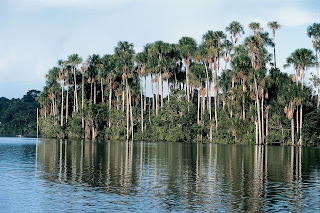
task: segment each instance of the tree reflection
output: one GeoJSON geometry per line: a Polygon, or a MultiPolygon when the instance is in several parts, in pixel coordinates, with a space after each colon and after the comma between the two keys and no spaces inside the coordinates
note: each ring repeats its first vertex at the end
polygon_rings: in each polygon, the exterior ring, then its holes
{"type": "Polygon", "coordinates": [[[219,211],[223,209],[227,211],[272,211],[276,210],[276,206],[286,203],[288,211],[302,211],[303,184],[302,173],[302,147],[242,146],[208,144],[162,143],[109,141],[105,142],[90,141],[56,140],[43,139],[37,146],[37,152],[42,171],[42,177],[50,181],[66,184],[93,187],[106,193],[115,193],[121,195],[132,195],[153,200],[151,205],[160,205],[167,210],[184,210],[219,211]]]}

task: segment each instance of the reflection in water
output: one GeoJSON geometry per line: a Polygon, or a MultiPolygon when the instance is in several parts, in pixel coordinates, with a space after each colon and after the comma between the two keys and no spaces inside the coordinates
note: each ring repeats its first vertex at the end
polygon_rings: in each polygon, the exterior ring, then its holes
{"type": "Polygon", "coordinates": [[[319,170],[320,166],[319,150],[313,149],[304,149],[308,158],[303,165],[303,148],[299,147],[239,146],[228,145],[206,144],[127,142],[102,142],[43,139],[41,143],[37,145],[37,154],[42,170],[42,178],[58,183],[94,188],[107,194],[120,195],[119,204],[136,205],[125,199],[120,200],[126,196],[133,197],[146,205],[146,209],[173,210],[177,211],[185,209],[207,211],[232,211],[236,210],[249,211],[273,211],[281,208],[290,211],[300,211],[319,208],[317,200],[309,201],[306,197],[312,198],[313,194],[318,190],[317,195],[319,199],[319,170]]]}

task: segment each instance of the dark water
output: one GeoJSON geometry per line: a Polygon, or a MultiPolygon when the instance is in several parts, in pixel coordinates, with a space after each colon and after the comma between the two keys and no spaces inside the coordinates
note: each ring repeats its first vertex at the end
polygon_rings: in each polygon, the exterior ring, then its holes
{"type": "Polygon", "coordinates": [[[270,147],[235,145],[198,144],[151,142],[102,142],[54,140],[43,140],[16,138],[0,138],[0,212],[102,212],[117,211],[166,212],[170,211],[199,212],[222,212],[255,211],[320,212],[320,149],[312,148],[270,147]]]}

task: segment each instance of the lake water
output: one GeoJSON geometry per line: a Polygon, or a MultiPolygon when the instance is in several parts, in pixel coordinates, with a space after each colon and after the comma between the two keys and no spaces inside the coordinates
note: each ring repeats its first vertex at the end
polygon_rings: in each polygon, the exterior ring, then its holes
{"type": "Polygon", "coordinates": [[[103,141],[95,142],[76,140],[60,140],[13,138],[0,138],[0,212],[102,212],[117,211],[166,212],[170,211],[181,212],[223,212],[255,211],[320,212],[320,149],[304,147],[256,146],[152,142],[141,142],[103,141]]]}

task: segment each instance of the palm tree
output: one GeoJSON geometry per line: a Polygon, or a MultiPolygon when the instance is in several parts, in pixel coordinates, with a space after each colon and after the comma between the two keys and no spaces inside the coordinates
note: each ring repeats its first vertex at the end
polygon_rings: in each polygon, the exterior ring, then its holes
{"type": "Polygon", "coordinates": [[[63,125],[63,120],[64,122],[63,116],[64,100],[64,86],[65,74],[64,63],[66,63],[62,60],[59,60],[58,63],[60,67],[59,78],[59,79],[61,82],[61,91],[62,89],[61,94],[62,94],[61,99],[61,128],[63,125]]]}
{"type": "Polygon", "coordinates": [[[279,25],[277,21],[272,21],[274,22],[269,22],[268,25],[268,27],[272,29],[273,35],[274,52],[274,68],[276,68],[276,58],[275,43],[275,34],[276,30],[277,30],[282,27],[281,26],[280,23],[279,25]]]}
{"type": "Polygon", "coordinates": [[[260,23],[256,22],[252,22],[249,24],[249,28],[253,31],[253,35],[257,35],[257,33],[263,30],[260,26],[260,23]]]}
{"type": "Polygon", "coordinates": [[[84,107],[84,76],[86,72],[88,69],[88,62],[86,61],[82,64],[81,68],[82,74],[82,89],[81,87],[82,91],[82,108],[81,106],[82,113],[81,111],[82,119],[82,128],[84,128],[84,111],[83,113],[84,107]]]}
{"type": "Polygon", "coordinates": [[[244,30],[242,25],[238,22],[237,21],[233,21],[228,25],[230,26],[227,26],[225,30],[231,34],[231,40],[233,44],[233,48],[232,49],[236,46],[236,41],[237,43],[238,39],[237,35],[241,36],[241,34],[244,34],[244,30]]]}
{"type": "MultiPolygon", "coordinates": [[[[132,111],[131,102],[131,100],[129,100],[130,93],[130,89],[128,83],[128,78],[130,78],[133,70],[134,60],[134,53],[135,53],[133,44],[126,41],[119,41],[117,47],[115,47],[115,56],[117,61],[116,68],[118,71],[122,73],[122,80],[125,81],[126,93],[127,106],[126,108],[127,128],[127,135],[126,137],[128,141],[129,139],[129,110],[131,115],[132,111]]],[[[132,141],[133,139],[133,126],[131,127],[132,135],[132,141]]],[[[131,118],[131,126],[132,124],[133,120],[131,118]]]]}
{"type": "MultiPolygon", "coordinates": [[[[316,63],[317,77],[319,80],[319,66],[318,51],[320,54],[320,23],[315,23],[312,25],[308,26],[307,31],[307,33],[308,37],[313,38],[312,42],[315,50],[316,59],[317,65],[316,63]]],[[[318,88],[318,95],[317,108],[319,112],[320,98],[320,84],[319,82],[317,86],[318,88]]]]}
{"type": "Polygon", "coordinates": [[[96,82],[99,72],[100,69],[101,71],[101,59],[99,55],[98,54],[94,54],[91,56],[89,56],[88,61],[89,62],[88,73],[90,77],[89,78],[89,82],[91,85],[90,99],[90,103],[92,103],[92,99],[93,99],[93,103],[96,104],[96,82]],[[93,96],[92,94],[92,90],[93,89],[93,96]],[[93,84],[93,88],[92,88],[92,84],[93,84]]]}
{"type": "Polygon", "coordinates": [[[78,106],[77,93],[77,89],[76,74],[76,70],[78,65],[82,62],[82,58],[77,54],[73,54],[68,56],[68,61],[71,65],[71,69],[73,73],[74,77],[74,104],[75,102],[74,107],[75,111],[79,112],[78,111],[78,106]]]}
{"type": "Polygon", "coordinates": [[[186,67],[186,90],[187,100],[189,103],[190,99],[190,95],[189,80],[188,74],[191,61],[192,58],[197,48],[197,44],[195,40],[193,38],[189,37],[183,37],[179,40],[178,44],[178,48],[180,53],[181,58],[184,60],[184,63],[186,67]]]}
{"type": "MultiPolygon", "coordinates": [[[[217,118],[217,106],[218,108],[217,99],[218,91],[217,78],[217,74],[219,70],[219,59],[221,55],[221,51],[222,47],[221,48],[222,39],[226,39],[226,35],[221,31],[217,31],[213,32],[214,31],[208,31],[207,33],[203,35],[204,44],[205,44],[209,55],[210,55],[211,68],[212,72],[213,89],[214,95],[215,115],[215,120],[216,126],[215,124],[216,132],[217,132],[218,125],[217,118]]],[[[208,89],[211,90],[211,87],[208,89]]]]}
{"type": "Polygon", "coordinates": [[[140,95],[141,119],[141,132],[143,135],[144,125],[143,114],[144,108],[143,99],[142,82],[142,77],[145,73],[146,72],[146,68],[148,60],[148,56],[146,52],[141,52],[137,54],[136,53],[135,59],[137,63],[137,72],[139,76],[140,90],[140,95]]]}
{"type": "MultiPolygon", "coordinates": [[[[297,49],[292,53],[290,55],[286,60],[285,68],[286,67],[290,67],[288,66],[293,65],[297,72],[301,74],[301,90],[303,90],[304,82],[304,74],[307,69],[308,68],[315,65],[316,63],[316,58],[313,54],[312,50],[301,48],[302,49],[297,49]],[[302,71],[301,73],[299,72],[302,71]]],[[[300,134],[299,144],[301,147],[302,143],[302,136],[301,132],[302,128],[302,108],[303,104],[301,102],[300,109],[300,130],[299,128],[300,134]]]]}
{"type": "Polygon", "coordinates": [[[251,36],[246,38],[244,42],[245,46],[247,47],[249,52],[248,52],[251,57],[251,66],[253,70],[253,77],[255,94],[253,96],[257,105],[257,120],[255,121],[256,125],[256,131],[257,135],[256,140],[256,144],[261,144],[263,143],[262,138],[262,132],[260,107],[259,94],[259,90],[257,80],[257,73],[259,69],[261,69],[264,64],[263,57],[262,59],[260,53],[259,55],[260,50],[263,46],[263,41],[259,35],[253,35],[251,36]]]}

